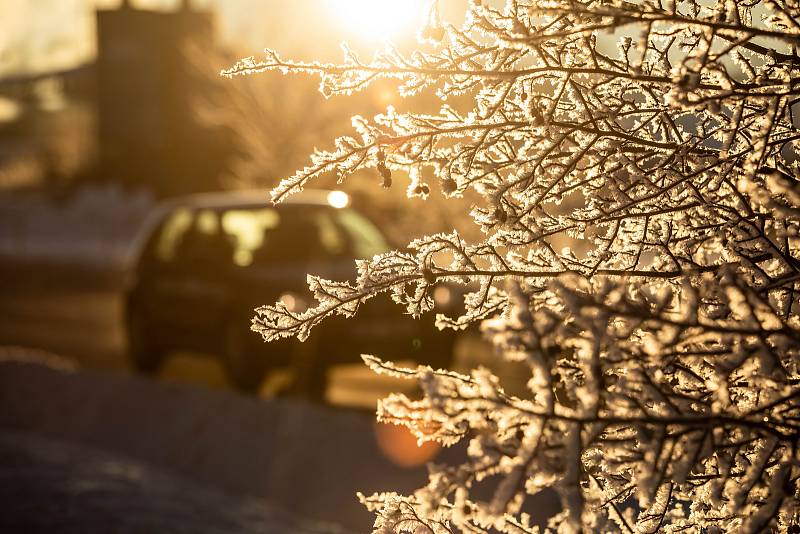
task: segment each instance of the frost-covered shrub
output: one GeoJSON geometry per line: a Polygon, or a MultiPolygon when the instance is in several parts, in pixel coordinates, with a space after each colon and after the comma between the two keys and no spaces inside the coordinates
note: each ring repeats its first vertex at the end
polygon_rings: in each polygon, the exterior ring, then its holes
{"type": "Polygon", "coordinates": [[[527,364],[529,394],[512,397],[489,371],[477,368],[468,376],[431,368],[402,369],[371,356],[364,359],[374,370],[418,380],[425,395],[421,400],[393,394],[378,406],[379,419],[408,426],[421,439],[450,444],[469,439],[468,456],[462,465],[432,467],[429,485],[410,496],[380,494],[361,498],[377,515],[375,532],[535,532],[522,508],[527,497],[548,486],[558,490],[565,510],[549,523],[558,532],[760,532],[767,528],[794,529],[798,519],[800,359],[798,228],[800,221],[800,170],[794,156],[800,134],[794,114],[800,80],[800,5],[793,1],[509,0],[505,3],[472,0],[461,28],[440,21],[435,4],[420,37],[422,50],[406,57],[390,47],[365,63],[347,48],[342,65],[294,63],[269,50],[264,60],[245,59],[224,73],[230,75],[272,70],[320,75],[324,94],[351,94],[379,78],[397,78],[405,96],[429,90],[450,103],[471,99],[468,107],[444,103],[439,114],[399,113],[392,109],[371,119],[353,117],[356,136],[337,139],[334,150],[314,152],[310,165],[283,181],[272,193],[277,203],[326,172],[337,172],[343,181],[353,172],[372,167],[388,186],[396,170],[410,173],[409,196],[426,197],[435,186],[451,198],[473,189],[482,199],[469,213],[486,237],[470,243],[454,232],[413,240],[409,252],[392,252],[358,263],[358,279],[340,283],[309,276],[318,304],[299,314],[279,304],[260,308],[253,327],[269,340],[295,335],[304,340],[312,327],[331,314],[353,315],[365,300],[386,291],[411,314],[420,316],[432,308],[431,287],[438,282],[477,283],[461,317],[436,317],[440,327],[460,328],[477,320],[504,358],[527,364]],[[495,494],[487,503],[473,497],[475,485],[489,478],[495,494]]]}

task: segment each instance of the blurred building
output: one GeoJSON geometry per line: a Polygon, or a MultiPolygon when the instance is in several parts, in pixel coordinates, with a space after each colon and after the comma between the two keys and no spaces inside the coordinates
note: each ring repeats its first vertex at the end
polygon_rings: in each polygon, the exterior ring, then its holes
{"type": "Polygon", "coordinates": [[[203,58],[198,52],[212,50],[215,42],[214,18],[210,12],[191,9],[185,1],[178,11],[168,12],[133,9],[125,1],[120,9],[97,11],[98,54],[96,64],[98,127],[100,167],[111,178],[131,185],[145,185],[162,195],[217,189],[219,177],[232,146],[231,138],[223,128],[202,123],[194,109],[199,99],[213,99],[217,71],[210,65],[197,65],[203,58]]]}
{"type": "Polygon", "coordinates": [[[198,51],[214,51],[216,44],[215,21],[212,13],[191,8],[188,1],[172,12],[137,9],[124,2],[119,9],[97,11],[97,56],[95,62],[75,69],[2,80],[0,84],[0,117],[0,187],[71,186],[88,181],[115,182],[131,187],[144,187],[161,196],[216,189],[220,187],[220,176],[233,152],[234,138],[228,129],[202,121],[196,111],[197,101],[214,102],[219,84],[216,65],[204,64],[198,51]]]}

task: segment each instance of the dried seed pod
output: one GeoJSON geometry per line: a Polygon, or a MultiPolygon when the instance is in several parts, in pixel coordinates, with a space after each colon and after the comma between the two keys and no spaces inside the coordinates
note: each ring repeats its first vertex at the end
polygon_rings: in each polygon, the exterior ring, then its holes
{"type": "Polygon", "coordinates": [[[455,180],[449,177],[447,177],[441,181],[441,188],[443,193],[448,194],[454,193],[457,189],[457,184],[455,180]]]}
{"type": "Polygon", "coordinates": [[[391,170],[382,163],[377,164],[377,168],[383,180],[382,184],[384,188],[389,188],[392,184],[392,179],[391,170]]]}

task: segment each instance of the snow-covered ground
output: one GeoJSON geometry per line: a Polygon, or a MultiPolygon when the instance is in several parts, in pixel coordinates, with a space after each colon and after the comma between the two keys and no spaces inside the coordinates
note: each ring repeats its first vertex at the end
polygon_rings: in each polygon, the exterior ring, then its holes
{"type": "MultiPolygon", "coordinates": [[[[67,366],[53,364],[53,356],[24,353],[21,358],[0,358],[0,476],[18,461],[3,455],[4,433],[24,434],[42,439],[41,451],[52,450],[48,443],[74,444],[77,459],[89,467],[98,465],[92,459],[106,453],[134,468],[153,468],[137,481],[127,476],[106,478],[109,482],[122,483],[129,498],[151,483],[177,504],[193,505],[211,495],[204,488],[223,494],[253,497],[298,517],[336,523],[358,532],[368,532],[374,517],[357,502],[355,492],[396,491],[408,493],[426,483],[425,468],[415,462],[401,461],[419,453],[411,436],[403,437],[401,427],[375,425],[373,412],[321,406],[294,399],[254,400],[226,391],[218,391],[181,384],[165,384],[116,373],[71,369],[67,366]],[[180,487],[195,488],[184,498],[180,498],[180,487]],[[82,451],[97,453],[85,456],[82,451]]],[[[544,493],[533,500],[534,522],[544,521],[558,508],[556,497],[544,493]]],[[[72,456],[64,453],[55,458],[53,474],[74,480],[80,469],[69,468],[72,456]]],[[[451,464],[464,458],[463,445],[440,450],[433,461],[451,464]]],[[[145,499],[138,504],[157,506],[145,499]]],[[[36,459],[51,461],[37,453],[36,459]]]]}
{"type": "Polygon", "coordinates": [[[124,267],[133,240],[154,204],[152,197],[143,192],[128,191],[112,185],[100,185],[81,189],[67,199],[56,201],[35,193],[7,193],[0,196],[0,259],[24,262],[55,262],[101,269],[117,270],[124,267]]]}
{"type": "Polygon", "coordinates": [[[218,391],[182,384],[165,384],[121,374],[87,370],[73,371],[35,363],[30,356],[23,361],[0,361],[0,432],[26,432],[55,442],[68,443],[125,457],[202,486],[214,488],[224,493],[260,498],[301,517],[331,521],[366,533],[374,518],[358,503],[355,493],[394,490],[408,492],[424,484],[425,468],[419,465],[409,468],[398,465],[382,450],[372,412],[335,409],[292,399],[258,401],[226,391],[218,391]]]}
{"type": "Polygon", "coordinates": [[[261,499],[252,497],[231,495],[171,474],[125,456],[75,444],[46,438],[30,433],[0,431],[0,500],[3,504],[3,512],[0,516],[0,532],[52,532],[82,534],[132,534],[145,532],[203,534],[345,534],[349,531],[330,523],[305,521],[261,499]]]}

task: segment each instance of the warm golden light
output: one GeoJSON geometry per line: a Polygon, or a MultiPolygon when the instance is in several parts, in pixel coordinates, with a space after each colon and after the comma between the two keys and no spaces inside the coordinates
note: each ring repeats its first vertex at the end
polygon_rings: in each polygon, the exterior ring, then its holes
{"type": "Polygon", "coordinates": [[[409,468],[425,464],[433,459],[441,449],[440,444],[433,442],[426,442],[421,445],[417,443],[416,437],[405,427],[391,424],[375,423],[375,436],[378,447],[385,457],[398,466],[409,468]]]}
{"type": "Polygon", "coordinates": [[[331,191],[327,197],[327,201],[329,205],[335,208],[342,208],[347,207],[350,201],[349,196],[345,192],[339,191],[331,191]]]}
{"type": "Polygon", "coordinates": [[[427,0],[329,0],[330,9],[339,20],[353,36],[369,41],[382,41],[397,37],[403,34],[411,36],[421,22],[427,0]]]}

